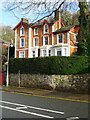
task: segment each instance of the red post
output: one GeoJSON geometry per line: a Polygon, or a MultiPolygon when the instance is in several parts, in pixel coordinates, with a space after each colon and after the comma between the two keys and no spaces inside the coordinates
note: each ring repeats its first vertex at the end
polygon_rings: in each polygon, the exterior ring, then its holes
{"type": "Polygon", "coordinates": [[[0,72],[0,85],[4,85],[4,73],[2,72],[0,72]]]}

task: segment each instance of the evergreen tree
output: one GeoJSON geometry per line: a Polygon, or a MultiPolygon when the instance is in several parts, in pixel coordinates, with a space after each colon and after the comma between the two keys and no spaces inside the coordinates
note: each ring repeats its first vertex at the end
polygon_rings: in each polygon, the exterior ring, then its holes
{"type": "Polygon", "coordinates": [[[79,22],[80,24],[80,28],[79,33],[77,39],[78,37],[78,43],[79,41],[78,46],[78,50],[77,51],[78,55],[82,55],[87,56],[90,54],[89,51],[89,14],[87,2],[79,2],[80,11],[79,22]]]}

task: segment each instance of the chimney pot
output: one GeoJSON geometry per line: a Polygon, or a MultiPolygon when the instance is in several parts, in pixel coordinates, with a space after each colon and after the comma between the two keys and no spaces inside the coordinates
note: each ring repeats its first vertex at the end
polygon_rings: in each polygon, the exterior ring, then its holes
{"type": "Polygon", "coordinates": [[[21,18],[21,21],[25,23],[30,23],[27,21],[29,20],[25,18],[21,18]]]}

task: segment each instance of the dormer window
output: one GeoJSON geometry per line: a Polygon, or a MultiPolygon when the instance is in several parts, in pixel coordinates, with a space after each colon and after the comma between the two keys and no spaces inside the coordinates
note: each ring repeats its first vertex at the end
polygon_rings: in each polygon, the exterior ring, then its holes
{"type": "Polygon", "coordinates": [[[48,25],[46,23],[44,26],[44,34],[47,34],[48,32],[48,25]]]}
{"type": "Polygon", "coordinates": [[[36,28],[38,27],[34,28],[34,35],[38,35],[38,28],[36,28]]]}
{"type": "Polygon", "coordinates": [[[21,27],[20,30],[20,36],[24,36],[24,27],[21,27]]]}

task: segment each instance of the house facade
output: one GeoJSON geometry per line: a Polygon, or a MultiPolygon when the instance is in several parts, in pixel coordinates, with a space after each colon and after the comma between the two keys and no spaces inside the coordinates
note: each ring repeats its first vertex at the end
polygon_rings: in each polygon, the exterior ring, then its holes
{"type": "Polygon", "coordinates": [[[29,24],[29,23],[27,19],[22,18],[20,22],[16,25],[14,29],[15,33],[15,58],[29,58],[38,57],[55,56],[71,56],[77,49],[77,42],[76,37],[78,33],[79,29],[79,25],[77,25],[65,27],[62,21],[61,20],[60,15],[59,13],[55,15],[55,20],[53,21],[51,21],[47,19],[42,20],[35,22],[37,23],[29,24]]]}

